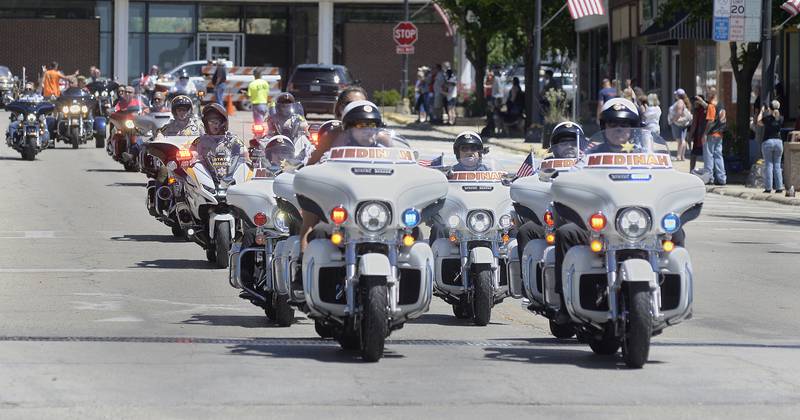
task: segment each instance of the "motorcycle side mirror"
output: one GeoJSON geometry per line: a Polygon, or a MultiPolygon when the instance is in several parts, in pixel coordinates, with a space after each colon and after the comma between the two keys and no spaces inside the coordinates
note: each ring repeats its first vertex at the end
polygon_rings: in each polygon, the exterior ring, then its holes
{"type": "Polygon", "coordinates": [[[539,180],[543,182],[550,182],[555,178],[557,177],[559,172],[556,170],[552,168],[546,168],[548,169],[543,169],[539,171],[539,180]]]}

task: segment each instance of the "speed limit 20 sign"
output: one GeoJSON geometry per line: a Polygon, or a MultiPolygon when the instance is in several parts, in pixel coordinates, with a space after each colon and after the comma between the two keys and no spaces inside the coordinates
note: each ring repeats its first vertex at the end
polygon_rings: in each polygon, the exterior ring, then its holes
{"type": "Polygon", "coordinates": [[[396,54],[414,54],[414,44],[418,38],[418,31],[416,26],[412,22],[404,21],[397,24],[393,29],[393,39],[396,44],[396,54]]]}

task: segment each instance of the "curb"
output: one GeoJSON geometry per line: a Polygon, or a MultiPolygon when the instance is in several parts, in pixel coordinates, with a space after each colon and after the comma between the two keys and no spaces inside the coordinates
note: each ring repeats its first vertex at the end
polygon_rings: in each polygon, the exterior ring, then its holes
{"type": "MultiPolygon", "coordinates": [[[[487,139],[486,142],[490,145],[520,153],[526,154],[530,152],[533,144],[529,143],[517,144],[504,143],[502,141],[492,141],[492,139],[487,139]]],[[[405,125],[410,125],[416,120],[411,117],[406,117],[400,114],[390,112],[386,112],[383,116],[387,119],[398,124],[405,125]]],[[[436,126],[431,126],[430,129],[437,132],[448,135],[453,135],[453,133],[449,131],[436,126]]]]}
{"type": "Polygon", "coordinates": [[[742,192],[731,191],[722,186],[706,186],[706,192],[719,195],[732,197],[755,201],[767,201],[785,205],[800,206],[800,199],[787,197],[780,195],[768,195],[763,193],[742,191],[742,192]]]}

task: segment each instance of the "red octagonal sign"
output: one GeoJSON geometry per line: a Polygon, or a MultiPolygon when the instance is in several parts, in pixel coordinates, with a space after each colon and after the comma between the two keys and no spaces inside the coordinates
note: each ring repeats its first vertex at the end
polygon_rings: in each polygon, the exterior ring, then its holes
{"type": "Polygon", "coordinates": [[[396,44],[400,46],[411,46],[417,41],[418,37],[418,33],[417,28],[413,23],[408,21],[398,23],[393,30],[393,38],[396,44]]]}

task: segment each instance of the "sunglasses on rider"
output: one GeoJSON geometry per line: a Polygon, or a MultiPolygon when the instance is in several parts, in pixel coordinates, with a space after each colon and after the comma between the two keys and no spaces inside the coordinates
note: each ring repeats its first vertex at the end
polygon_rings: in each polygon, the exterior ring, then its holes
{"type": "Polygon", "coordinates": [[[358,122],[353,125],[353,127],[358,129],[369,128],[376,128],[378,127],[377,123],[373,122],[358,122]]]}
{"type": "Polygon", "coordinates": [[[616,123],[608,122],[610,123],[606,123],[606,128],[612,128],[610,129],[617,128],[632,128],[632,126],[630,124],[626,123],[616,123]]]}

